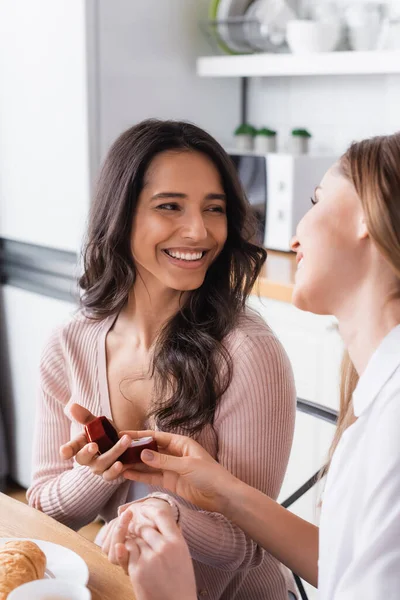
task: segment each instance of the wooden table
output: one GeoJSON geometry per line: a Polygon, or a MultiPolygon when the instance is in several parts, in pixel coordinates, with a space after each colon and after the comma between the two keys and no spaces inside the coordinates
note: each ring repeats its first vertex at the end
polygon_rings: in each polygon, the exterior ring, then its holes
{"type": "Polygon", "coordinates": [[[129,579],[120,567],[112,565],[97,546],[77,533],[44,514],[12,498],[0,493],[0,537],[24,537],[40,539],[56,543],[73,550],[83,558],[89,568],[90,576],[88,586],[92,593],[92,600],[136,600],[129,579]]]}

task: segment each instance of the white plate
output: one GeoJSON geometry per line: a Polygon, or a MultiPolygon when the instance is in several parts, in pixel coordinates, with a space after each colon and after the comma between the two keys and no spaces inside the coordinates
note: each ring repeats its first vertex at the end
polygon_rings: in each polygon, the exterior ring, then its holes
{"type": "Polygon", "coordinates": [[[51,542],[29,538],[0,538],[0,548],[8,541],[21,540],[28,540],[36,543],[46,556],[47,562],[45,575],[44,579],[58,579],[72,581],[79,584],[86,585],[89,579],[89,570],[84,560],[77,554],[71,550],[60,545],[51,542]]]}
{"type": "MultiPolygon", "coordinates": [[[[218,27],[218,33],[223,40],[232,51],[239,52],[248,52],[249,48],[244,39],[242,26],[238,25],[237,26],[233,25],[229,26],[225,24],[220,24],[218,27]]],[[[253,0],[220,0],[217,9],[217,20],[224,20],[231,17],[243,17],[252,1],[253,0]]]]}

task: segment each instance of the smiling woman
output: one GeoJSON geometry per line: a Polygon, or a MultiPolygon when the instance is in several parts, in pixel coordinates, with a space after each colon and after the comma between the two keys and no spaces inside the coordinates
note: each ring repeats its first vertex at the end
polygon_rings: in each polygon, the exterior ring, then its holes
{"type": "Polygon", "coordinates": [[[118,510],[124,502],[140,523],[140,506],[160,508],[178,521],[194,562],[198,591],[212,599],[241,600],[268,596],[272,600],[287,600],[287,590],[293,584],[282,567],[245,534],[221,515],[202,511],[178,497],[120,478],[125,467],[119,459],[132,440],[124,434],[112,449],[98,456],[97,443],[89,443],[81,430],[96,416],[105,415],[119,431],[149,428],[186,433],[195,438],[219,461],[244,481],[276,499],[287,467],[294,427],[295,393],[291,368],[283,348],[263,320],[246,309],[246,302],[267,255],[254,241],[250,209],[229,156],[210,135],[190,123],[147,120],[124,132],[110,149],[101,172],[92,208],[84,255],[84,273],[80,280],[82,308],[74,320],[55,332],[45,350],[41,365],[42,385],[36,430],[34,479],[28,495],[31,504],[77,529],[100,514],[110,522],[103,534],[103,548],[115,562],[113,538],[121,532],[118,510]]]}
{"type": "Polygon", "coordinates": [[[132,232],[132,251],[137,271],[144,278],[143,270],[153,275],[159,283],[167,288],[183,291],[198,289],[203,283],[207,270],[219,255],[227,239],[227,213],[226,199],[218,171],[212,162],[205,156],[197,152],[167,151],[155,157],[149,169],[140,195],[132,232]]]}

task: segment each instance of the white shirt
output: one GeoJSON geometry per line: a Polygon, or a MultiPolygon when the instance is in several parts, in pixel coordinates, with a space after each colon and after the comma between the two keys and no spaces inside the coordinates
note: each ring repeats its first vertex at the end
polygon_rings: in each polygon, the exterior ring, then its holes
{"type": "Polygon", "coordinates": [[[319,559],[319,600],[398,600],[400,596],[400,324],[388,334],[373,355],[360,379],[353,396],[354,410],[357,421],[345,431],[334,454],[326,483],[322,505],[320,528],[319,559]]]}

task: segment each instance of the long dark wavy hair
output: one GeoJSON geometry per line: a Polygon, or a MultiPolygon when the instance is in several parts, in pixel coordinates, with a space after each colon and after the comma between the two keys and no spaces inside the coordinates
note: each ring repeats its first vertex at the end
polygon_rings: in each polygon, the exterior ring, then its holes
{"type": "Polygon", "coordinates": [[[191,123],[150,119],[143,121],[124,132],[113,144],[103,164],[90,214],[87,240],[84,250],[84,273],[78,282],[82,289],[81,302],[85,314],[97,320],[119,312],[126,303],[137,275],[131,249],[131,232],[135,211],[146,173],[152,160],[160,153],[173,150],[199,152],[208,157],[218,170],[227,200],[227,240],[220,254],[207,271],[204,282],[197,290],[190,292],[178,311],[163,327],[155,342],[151,371],[154,380],[155,397],[152,413],[159,428],[163,430],[179,430],[194,437],[206,424],[212,424],[218,401],[229,386],[232,376],[232,360],[222,341],[236,325],[267,256],[266,250],[254,242],[255,224],[233,162],[218,142],[206,132],[191,123]]]}

